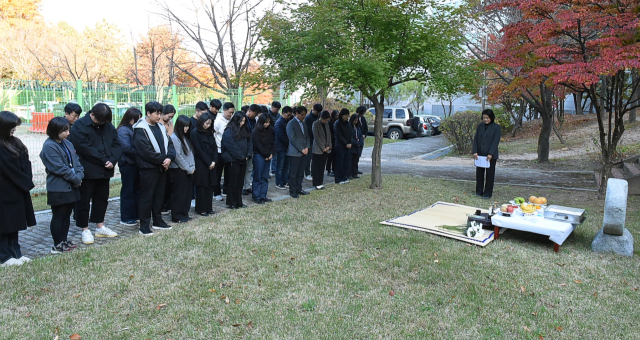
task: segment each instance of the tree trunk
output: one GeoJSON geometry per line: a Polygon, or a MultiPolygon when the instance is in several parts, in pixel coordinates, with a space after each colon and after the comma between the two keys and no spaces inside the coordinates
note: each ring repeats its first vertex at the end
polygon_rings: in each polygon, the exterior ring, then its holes
{"type": "MultiPolygon", "coordinates": [[[[640,80],[640,71],[637,69],[633,69],[631,74],[632,76],[632,84],[637,84],[640,80]]],[[[637,108],[633,108],[629,113],[629,120],[627,120],[631,123],[636,121],[636,116],[637,108]]],[[[637,104],[640,99],[640,89],[636,89],[634,93],[634,98],[631,102],[631,105],[637,104]]]]}
{"type": "Polygon", "coordinates": [[[371,182],[370,189],[382,189],[381,159],[381,153],[383,142],[383,133],[382,128],[384,108],[384,91],[382,91],[379,96],[371,95],[366,97],[374,104],[376,114],[374,124],[374,137],[375,139],[372,154],[372,163],[371,182]]]}
{"type": "Polygon", "coordinates": [[[549,162],[550,145],[550,141],[549,143],[553,123],[552,118],[553,113],[552,102],[552,95],[551,90],[546,87],[542,82],[540,85],[540,92],[541,106],[534,111],[540,114],[542,121],[542,126],[538,141],[538,162],[549,162]]]}
{"type": "Polygon", "coordinates": [[[583,115],[582,104],[583,91],[582,93],[581,91],[573,94],[574,99],[575,111],[576,115],[583,115]]]}

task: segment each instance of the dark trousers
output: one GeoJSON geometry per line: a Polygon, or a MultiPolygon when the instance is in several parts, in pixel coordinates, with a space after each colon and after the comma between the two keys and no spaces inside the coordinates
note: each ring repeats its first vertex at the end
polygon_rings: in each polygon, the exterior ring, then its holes
{"type": "Polygon", "coordinates": [[[227,193],[228,179],[226,167],[226,162],[221,158],[223,157],[218,157],[217,161],[215,165],[215,174],[213,190],[213,196],[219,196],[223,192],[227,193]],[[221,184],[223,174],[224,172],[224,180],[221,184]]]}
{"type": "MultiPolygon", "coordinates": [[[[171,214],[173,222],[187,219],[191,205],[191,199],[193,187],[192,183],[193,181],[193,175],[187,174],[187,172],[179,168],[170,168],[169,170],[171,181],[171,214]]],[[[212,191],[209,196],[209,200],[212,200],[212,191]]]]}
{"type": "Polygon", "coordinates": [[[302,184],[304,177],[304,168],[305,156],[296,157],[292,156],[288,156],[290,164],[289,183],[289,189],[291,195],[295,195],[302,191],[302,184]]]}
{"type": "Polygon", "coordinates": [[[286,154],[286,150],[281,152],[276,152],[277,157],[272,158],[272,164],[277,161],[276,172],[276,185],[282,186],[288,182],[289,178],[290,166],[290,162],[289,158],[286,154]]]}
{"type": "Polygon", "coordinates": [[[139,219],[139,202],[141,189],[140,184],[140,173],[135,165],[123,164],[120,167],[121,178],[122,184],[120,196],[120,203],[121,221],[125,222],[137,220],[139,219]]]}
{"type": "Polygon", "coordinates": [[[167,171],[169,172],[166,172],[165,187],[165,193],[164,193],[162,209],[163,211],[167,211],[172,209],[171,202],[172,191],[171,178],[171,171],[167,171]]]}
{"type": "Polygon", "coordinates": [[[196,186],[196,204],[195,209],[196,213],[208,213],[213,210],[212,205],[214,191],[214,187],[204,186],[196,186]]]}
{"type": "Polygon", "coordinates": [[[226,202],[227,205],[233,207],[243,207],[242,196],[242,190],[244,182],[244,178],[246,171],[246,163],[242,164],[238,162],[227,163],[228,168],[225,175],[225,180],[228,176],[228,186],[226,202]]]}
{"type": "Polygon", "coordinates": [[[253,160],[253,172],[252,195],[253,199],[266,199],[268,190],[269,182],[269,173],[272,160],[266,161],[262,155],[254,154],[253,160]]]}
{"type": "Polygon", "coordinates": [[[350,171],[351,177],[357,177],[359,169],[358,168],[360,156],[359,154],[351,154],[351,162],[350,171]]]}
{"type": "Polygon", "coordinates": [[[67,241],[68,232],[70,227],[70,217],[73,209],[75,205],[75,201],[71,203],[61,205],[51,206],[52,213],[52,217],[50,223],[50,229],[53,240],[55,245],[59,245],[62,241],[67,241]]]}
{"type": "Polygon", "coordinates": [[[76,211],[76,225],[81,228],[87,228],[89,222],[94,223],[103,223],[108,204],[109,192],[109,178],[104,178],[102,179],[83,179],[82,183],[80,187],[81,200],[77,202],[75,207],[76,211]]]}
{"type": "Polygon", "coordinates": [[[311,174],[311,170],[312,156],[311,148],[310,147],[309,152],[307,155],[303,156],[304,162],[303,167],[304,165],[304,176],[307,176],[311,174]]]}
{"type": "MultiPolygon", "coordinates": [[[[277,173],[277,169],[279,156],[279,152],[275,152],[271,161],[270,170],[273,173],[277,173]]],[[[284,152],[285,156],[282,157],[286,158],[286,152],[284,152]]],[[[276,184],[278,184],[277,181],[276,184]]]]}
{"type": "Polygon", "coordinates": [[[7,261],[12,258],[18,258],[22,257],[20,246],[18,240],[19,232],[14,232],[10,233],[6,233],[0,234],[0,263],[3,263],[7,261]]]}
{"type": "Polygon", "coordinates": [[[166,173],[156,169],[140,169],[140,174],[142,191],[141,193],[139,206],[140,216],[140,229],[150,226],[152,221],[154,226],[161,226],[165,224],[162,218],[162,206],[164,198],[166,179],[166,173]]]}
{"type": "Polygon", "coordinates": [[[326,153],[320,154],[313,154],[312,159],[312,174],[313,180],[312,182],[314,187],[322,185],[324,181],[324,171],[327,159],[329,154],[325,152],[326,153]]]}
{"type": "Polygon", "coordinates": [[[334,149],[335,155],[334,161],[334,165],[335,183],[339,183],[347,180],[350,172],[350,167],[351,157],[350,150],[346,148],[342,148],[338,147],[339,148],[334,149]]]}
{"type": "Polygon", "coordinates": [[[333,172],[333,169],[335,152],[332,152],[328,154],[326,165],[326,171],[329,172],[333,172]]]}
{"type": "Polygon", "coordinates": [[[490,162],[490,167],[488,168],[476,167],[476,178],[477,182],[476,187],[476,194],[486,197],[491,197],[493,192],[494,181],[495,177],[496,163],[497,160],[493,159],[490,162]],[[486,182],[485,179],[485,173],[486,175],[486,182]]]}

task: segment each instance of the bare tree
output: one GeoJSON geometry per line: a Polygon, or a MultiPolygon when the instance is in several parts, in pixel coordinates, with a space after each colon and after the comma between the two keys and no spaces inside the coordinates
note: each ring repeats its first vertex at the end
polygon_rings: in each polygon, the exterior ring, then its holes
{"type": "Polygon", "coordinates": [[[235,89],[245,85],[243,77],[249,70],[251,62],[260,34],[257,29],[258,18],[255,8],[267,2],[263,0],[227,0],[225,5],[222,0],[201,0],[192,2],[193,6],[190,10],[190,15],[185,15],[171,7],[163,0],[155,0],[160,9],[159,15],[170,23],[176,25],[180,30],[182,35],[191,42],[189,50],[198,56],[196,64],[205,66],[210,70],[211,80],[199,76],[190,71],[189,63],[172,62],[174,66],[191,77],[203,86],[209,88],[219,88],[223,90],[235,89]]]}

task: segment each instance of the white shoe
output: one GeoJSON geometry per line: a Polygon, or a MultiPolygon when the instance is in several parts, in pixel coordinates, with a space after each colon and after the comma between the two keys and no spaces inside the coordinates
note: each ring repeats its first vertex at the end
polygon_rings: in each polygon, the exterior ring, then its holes
{"type": "Polygon", "coordinates": [[[224,199],[223,196],[219,195],[217,196],[215,196],[215,200],[220,201],[222,201],[224,199]]]}
{"type": "Polygon", "coordinates": [[[23,264],[23,262],[18,259],[12,258],[1,264],[0,263],[0,267],[5,267],[17,265],[18,266],[23,264]]]}
{"type": "Polygon", "coordinates": [[[228,196],[224,193],[222,193],[221,195],[222,197],[226,197],[228,196]]]}
{"type": "Polygon", "coordinates": [[[324,185],[319,185],[321,186],[315,186],[316,190],[323,190],[325,189],[324,185]]]}
{"type": "Polygon", "coordinates": [[[310,181],[313,180],[312,176],[311,175],[307,175],[305,178],[305,179],[310,181]]]}
{"type": "Polygon", "coordinates": [[[191,203],[191,207],[194,208],[195,208],[196,204],[195,200],[192,200],[191,203]]]}
{"type": "Polygon", "coordinates": [[[93,244],[94,242],[94,238],[90,230],[87,229],[82,232],[82,242],[85,244],[93,244]]]}
{"type": "Polygon", "coordinates": [[[18,259],[18,260],[22,262],[23,264],[31,261],[31,259],[25,256],[23,256],[18,259]]]}
{"type": "Polygon", "coordinates": [[[113,231],[105,226],[101,227],[103,228],[96,228],[95,235],[95,237],[105,237],[109,238],[118,236],[118,234],[113,231]]]}
{"type": "Polygon", "coordinates": [[[341,185],[349,183],[346,181],[340,181],[342,182],[337,183],[341,185]]]}

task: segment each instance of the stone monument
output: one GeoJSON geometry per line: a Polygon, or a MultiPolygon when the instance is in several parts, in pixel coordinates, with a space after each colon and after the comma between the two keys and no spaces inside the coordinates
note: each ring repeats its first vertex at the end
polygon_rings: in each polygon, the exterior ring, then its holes
{"type": "Polygon", "coordinates": [[[596,252],[611,253],[626,256],[633,256],[633,244],[634,240],[629,230],[625,228],[626,213],[628,194],[628,181],[620,179],[608,178],[604,212],[603,227],[596,235],[592,243],[592,251],[596,252]]]}

